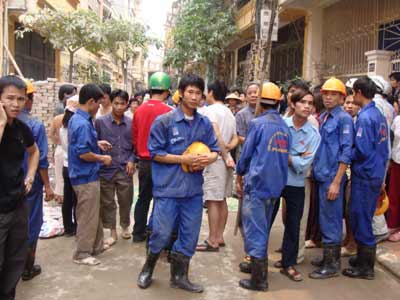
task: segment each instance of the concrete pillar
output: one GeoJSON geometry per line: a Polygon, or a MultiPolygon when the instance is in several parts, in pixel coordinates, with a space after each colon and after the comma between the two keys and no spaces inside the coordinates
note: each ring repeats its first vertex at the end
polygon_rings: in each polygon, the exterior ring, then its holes
{"type": "Polygon", "coordinates": [[[368,66],[368,75],[379,75],[383,77],[383,78],[387,78],[390,73],[391,73],[392,69],[391,60],[391,56],[395,53],[391,51],[381,50],[373,50],[365,53],[366,58],[367,56],[368,66]]]}
{"type": "Polygon", "coordinates": [[[322,31],[323,19],[323,8],[313,8],[307,11],[305,29],[304,45],[303,60],[303,78],[308,81],[310,81],[314,84],[319,84],[321,76],[322,49],[323,29],[322,31]]]}

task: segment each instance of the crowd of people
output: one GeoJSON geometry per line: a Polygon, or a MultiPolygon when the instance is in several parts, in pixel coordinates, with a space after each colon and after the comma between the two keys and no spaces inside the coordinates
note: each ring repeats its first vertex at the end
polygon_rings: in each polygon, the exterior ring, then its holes
{"type": "Polygon", "coordinates": [[[390,83],[380,76],[353,78],[345,83],[333,77],[316,87],[299,78],[290,81],[286,90],[272,82],[249,82],[243,90],[234,86],[229,91],[223,81],[206,82],[195,74],[183,75],[174,94],[171,90],[171,79],[166,73],[156,72],[149,79],[148,92],[137,93],[131,99],[126,91],[112,88],[109,84],[84,84],[79,90],[73,85],[63,85],[59,91],[59,98],[47,137],[44,124],[31,115],[36,89],[30,81],[11,75],[0,78],[0,299],[14,299],[18,280],[30,280],[41,273],[41,267],[35,263],[36,250],[43,219],[43,201],[55,200],[61,204],[65,237],[75,237],[76,245],[71,260],[78,265],[94,266],[101,263],[99,255],[115,245],[120,237],[138,243],[146,241],[146,259],[137,280],[138,287],[145,289],[151,285],[154,269],[161,253],[167,250],[171,271],[170,286],[199,294],[204,288],[190,281],[188,276],[190,261],[196,251],[217,252],[225,246],[224,234],[228,218],[227,198],[238,198],[238,214],[236,222],[244,241],[244,260],[238,265],[241,272],[250,274],[250,278],[240,280],[239,285],[244,289],[268,291],[268,242],[273,222],[283,222],[284,232],[280,249],[283,257],[273,265],[292,281],[303,281],[303,276],[296,266],[304,261],[305,248],[322,247],[322,256],[311,260],[316,269],[308,276],[313,279],[327,279],[341,274],[353,278],[374,279],[376,244],[384,240],[400,242],[400,187],[396,183],[400,175],[400,118],[399,114],[400,73],[389,74],[390,83]],[[54,192],[49,176],[48,137],[54,145],[54,192]],[[138,169],[139,193],[134,209],[134,223],[131,227],[131,214],[133,203],[133,176],[138,169]],[[203,213],[206,209],[208,220],[207,239],[198,242],[203,213]],[[341,269],[341,256],[350,256],[350,268],[341,269]],[[282,220],[275,220],[281,209],[282,220]],[[346,226],[343,237],[343,220],[346,226]]]}

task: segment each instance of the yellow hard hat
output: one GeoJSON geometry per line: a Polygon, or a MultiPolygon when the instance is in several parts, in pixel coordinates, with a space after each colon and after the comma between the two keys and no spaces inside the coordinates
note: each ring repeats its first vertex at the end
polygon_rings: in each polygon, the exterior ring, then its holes
{"type": "Polygon", "coordinates": [[[347,96],[345,84],[340,80],[334,77],[332,77],[326,81],[321,88],[321,92],[323,93],[329,91],[340,92],[342,95],[347,96]]]}
{"type": "Polygon", "coordinates": [[[265,82],[262,86],[260,102],[270,104],[275,104],[277,100],[278,101],[282,101],[281,100],[282,95],[279,87],[275,84],[271,82],[265,82]]]}
{"type": "Polygon", "coordinates": [[[178,89],[174,94],[172,98],[172,99],[174,103],[174,104],[178,105],[180,100],[180,97],[178,89]]]}
{"type": "MultiPolygon", "coordinates": [[[[206,154],[211,153],[210,148],[209,150],[208,146],[201,142],[195,141],[197,142],[194,142],[187,148],[183,154],[194,154],[192,155],[201,154],[206,154]]],[[[181,164],[182,168],[184,172],[189,172],[189,169],[187,165],[185,164],[181,164]]]]}
{"type": "Polygon", "coordinates": [[[30,81],[26,79],[24,79],[25,83],[27,87],[26,93],[29,94],[36,92],[36,89],[30,81]]]}
{"type": "Polygon", "coordinates": [[[377,205],[375,212],[375,216],[381,215],[385,213],[389,207],[389,199],[387,194],[386,191],[382,191],[380,195],[378,200],[377,205]]]}

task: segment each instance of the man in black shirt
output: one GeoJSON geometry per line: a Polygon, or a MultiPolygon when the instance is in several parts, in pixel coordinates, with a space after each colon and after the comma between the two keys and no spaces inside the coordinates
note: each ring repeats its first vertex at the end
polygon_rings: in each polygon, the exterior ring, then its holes
{"type": "Polygon", "coordinates": [[[24,267],[27,248],[28,234],[28,214],[25,199],[27,193],[31,190],[39,159],[39,152],[29,127],[16,118],[24,106],[26,99],[26,85],[18,76],[5,76],[0,79],[0,192],[0,300],[15,300],[15,289],[24,267]],[[27,174],[24,179],[23,165],[25,150],[28,154],[28,165],[27,174]]]}

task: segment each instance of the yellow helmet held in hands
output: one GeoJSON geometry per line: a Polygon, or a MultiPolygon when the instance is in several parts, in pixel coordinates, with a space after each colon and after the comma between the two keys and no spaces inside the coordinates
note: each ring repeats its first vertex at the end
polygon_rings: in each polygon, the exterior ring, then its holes
{"type": "Polygon", "coordinates": [[[172,99],[175,105],[178,105],[180,100],[180,98],[179,91],[177,90],[172,97],[172,99]]]}
{"type": "MultiPolygon", "coordinates": [[[[206,154],[211,153],[210,148],[209,150],[208,146],[201,142],[195,141],[197,142],[194,142],[187,148],[183,154],[190,154],[195,155],[206,154]]],[[[189,167],[185,164],[181,164],[183,171],[187,173],[188,171],[189,173],[189,167]]]]}
{"type": "Polygon", "coordinates": [[[387,194],[386,191],[382,191],[380,195],[378,200],[375,212],[375,216],[381,215],[385,213],[389,207],[389,199],[387,194]]]}
{"type": "Polygon", "coordinates": [[[334,77],[332,77],[326,81],[325,82],[321,88],[321,92],[323,93],[329,91],[338,92],[345,96],[347,95],[346,90],[345,84],[340,80],[334,77]]]}

